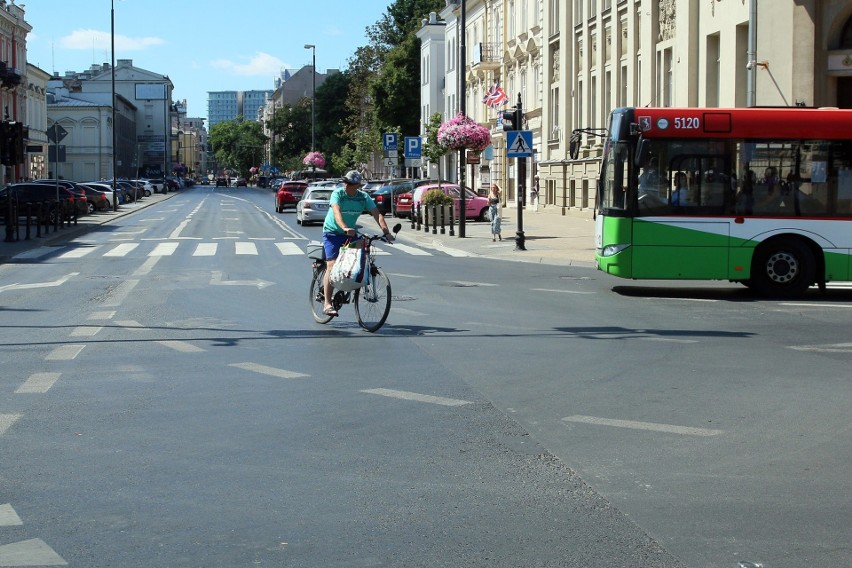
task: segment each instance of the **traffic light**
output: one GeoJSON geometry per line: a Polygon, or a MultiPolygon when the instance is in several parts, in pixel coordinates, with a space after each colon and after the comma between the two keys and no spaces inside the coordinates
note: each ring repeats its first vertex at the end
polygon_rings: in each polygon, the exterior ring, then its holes
{"type": "Polygon", "coordinates": [[[500,120],[500,124],[503,131],[507,131],[518,130],[518,125],[516,121],[516,110],[502,110],[504,111],[499,111],[498,116],[500,120]]]}

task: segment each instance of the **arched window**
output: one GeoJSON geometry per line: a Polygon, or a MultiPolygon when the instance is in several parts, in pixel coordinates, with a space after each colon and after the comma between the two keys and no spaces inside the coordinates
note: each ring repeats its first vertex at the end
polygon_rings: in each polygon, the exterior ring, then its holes
{"type": "Polygon", "coordinates": [[[852,49],[852,16],[847,21],[842,31],[838,48],[841,49],[852,49]]]}

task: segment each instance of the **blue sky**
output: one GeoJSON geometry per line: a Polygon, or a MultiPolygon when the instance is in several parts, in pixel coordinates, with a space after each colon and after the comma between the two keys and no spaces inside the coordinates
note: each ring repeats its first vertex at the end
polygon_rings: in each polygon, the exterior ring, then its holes
{"type": "MultiPolygon", "coordinates": [[[[207,91],[273,89],[273,79],[282,68],[295,69],[311,64],[311,50],[305,49],[304,44],[316,44],[317,70],[322,73],[329,69],[344,69],[357,48],[367,44],[365,29],[378,21],[393,0],[147,0],[114,0],[115,22],[115,59],[132,59],[134,66],[169,76],[175,88],[174,99],[187,99],[189,117],[207,117],[207,91]]],[[[17,0],[25,9],[25,21],[34,28],[27,38],[28,62],[48,72],[83,71],[95,64],[109,63],[111,59],[111,0],[17,0]]]]}

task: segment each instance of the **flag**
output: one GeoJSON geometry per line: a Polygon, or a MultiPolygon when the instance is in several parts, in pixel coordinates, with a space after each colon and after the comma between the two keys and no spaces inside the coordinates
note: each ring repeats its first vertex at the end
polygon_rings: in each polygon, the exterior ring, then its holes
{"type": "Polygon", "coordinates": [[[483,98],[483,104],[492,108],[496,108],[500,106],[508,103],[509,99],[504,90],[503,90],[496,81],[488,90],[483,98]]]}

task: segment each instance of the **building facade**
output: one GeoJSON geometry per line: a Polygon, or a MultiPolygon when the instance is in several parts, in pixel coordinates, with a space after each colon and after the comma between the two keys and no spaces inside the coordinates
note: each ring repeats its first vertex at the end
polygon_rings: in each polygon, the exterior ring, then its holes
{"type": "MultiPolygon", "coordinates": [[[[0,7],[0,110],[2,114],[0,118],[7,126],[23,124],[25,134],[27,124],[26,37],[32,28],[24,21],[24,8],[13,3],[1,2],[0,7]]],[[[13,158],[5,160],[2,169],[2,182],[7,183],[27,177],[29,169],[26,163],[13,158]]],[[[26,145],[26,133],[23,140],[16,140],[14,145],[26,145]]],[[[8,152],[4,151],[3,154],[9,156],[8,152]]]]}
{"type": "Polygon", "coordinates": [[[268,100],[273,96],[274,90],[253,90],[251,91],[218,91],[208,92],[208,122],[209,128],[220,122],[236,120],[240,115],[244,120],[259,121],[268,100]]]}
{"type": "MultiPolygon", "coordinates": [[[[516,188],[520,186],[514,160],[505,159],[505,137],[495,122],[496,111],[480,104],[485,88],[498,82],[510,97],[509,108],[522,99],[525,121],[523,129],[532,131],[534,152],[523,185],[531,188],[534,176],[539,174],[543,211],[565,215],[592,216],[602,146],[600,137],[582,135],[579,159],[569,160],[568,149],[573,129],[605,128],[611,109],[623,106],[737,107],[750,106],[834,106],[852,109],[852,3],[842,0],[466,0],[464,76],[466,115],[492,128],[494,159],[485,159],[479,176],[500,182],[510,203],[517,205],[516,188]]],[[[443,23],[446,64],[443,78],[434,64],[437,43],[426,29],[437,24],[426,19],[421,32],[424,74],[420,108],[426,123],[427,109],[450,117],[462,108],[457,95],[461,82],[454,64],[461,60],[459,35],[461,8],[459,0],[448,0],[437,21],[443,23]],[[435,101],[442,101],[443,109],[434,109],[435,101]]]]}

